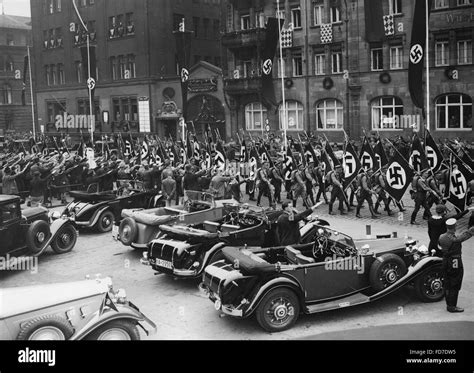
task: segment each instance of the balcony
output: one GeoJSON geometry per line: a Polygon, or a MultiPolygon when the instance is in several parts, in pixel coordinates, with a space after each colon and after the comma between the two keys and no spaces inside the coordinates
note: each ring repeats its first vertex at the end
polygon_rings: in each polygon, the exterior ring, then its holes
{"type": "Polygon", "coordinates": [[[251,94],[256,93],[261,91],[261,77],[250,77],[252,78],[228,79],[230,78],[224,79],[224,89],[227,94],[232,95],[251,94]]]}
{"type": "Polygon", "coordinates": [[[249,29],[230,32],[224,34],[222,38],[222,44],[223,46],[231,49],[249,46],[255,46],[259,44],[263,44],[265,41],[265,28],[252,28],[254,29],[249,29]]]}

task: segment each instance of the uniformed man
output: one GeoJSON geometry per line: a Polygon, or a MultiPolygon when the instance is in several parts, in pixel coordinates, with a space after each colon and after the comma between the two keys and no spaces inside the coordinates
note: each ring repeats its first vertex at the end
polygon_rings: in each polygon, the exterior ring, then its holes
{"type": "Polygon", "coordinates": [[[374,210],[375,213],[378,214],[378,209],[381,202],[383,202],[385,206],[385,210],[389,216],[392,216],[393,214],[390,209],[389,204],[390,202],[386,193],[385,190],[387,183],[386,179],[385,172],[388,166],[384,166],[381,170],[374,175],[374,182],[375,186],[374,189],[376,193],[377,197],[374,210]]]}
{"type": "Polygon", "coordinates": [[[448,312],[464,312],[463,308],[457,307],[458,295],[461,288],[463,276],[462,249],[462,243],[470,238],[474,235],[474,226],[460,235],[456,236],[456,219],[447,219],[446,224],[447,232],[441,235],[438,242],[443,256],[443,267],[445,296],[448,312]]]}
{"type": "Polygon", "coordinates": [[[372,194],[378,195],[372,188],[371,180],[373,173],[372,169],[368,169],[365,173],[359,174],[357,178],[358,182],[358,190],[357,197],[358,203],[356,213],[356,217],[361,218],[360,211],[364,202],[367,201],[371,215],[373,219],[378,218],[374,210],[372,198],[372,194]]]}
{"type": "Polygon", "coordinates": [[[328,175],[329,184],[332,186],[331,194],[331,198],[329,204],[329,215],[335,214],[333,212],[333,204],[337,198],[339,202],[339,210],[341,215],[345,214],[343,206],[345,196],[344,196],[342,180],[343,176],[343,170],[341,165],[337,165],[334,171],[330,171],[328,175]]]}
{"type": "Polygon", "coordinates": [[[423,219],[428,220],[431,216],[430,209],[427,202],[427,198],[430,193],[436,193],[427,186],[426,181],[429,174],[429,170],[424,170],[421,175],[415,175],[412,184],[414,194],[414,198],[415,206],[413,212],[411,216],[411,225],[420,225],[416,221],[416,215],[422,206],[424,210],[423,219]]]}

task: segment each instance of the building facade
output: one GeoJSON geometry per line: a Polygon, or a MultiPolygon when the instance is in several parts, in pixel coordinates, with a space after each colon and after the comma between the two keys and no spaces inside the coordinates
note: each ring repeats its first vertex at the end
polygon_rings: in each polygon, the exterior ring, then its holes
{"type": "MultiPolygon", "coordinates": [[[[201,61],[220,66],[222,59],[222,49],[220,43],[224,0],[76,0],[78,10],[88,29],[90,44],[95,47],[96,82],[94,96],[95,134],[125,131],[155,133],[164,137],[180,137],[179,119],[182,113],[181,87],[177,69],[176,46],[173,31],[177,31],[184,18],[185,29],[193,32],[191,47],[191,62],[195,64],[201,61]]],[[[80,52],[87,43],[87,34],[81,25],[71,1],[57,0],[31,1],[31,7],[36,63],[38,114],[40,124],[46,133],[52,134],[65,131],[75,134],[88,131],[76,123],[59,128],[56,121],[57,116],[72,115],[86,115],[90,113],[87,83],[88,65],[80,52]]]]}
{"type": "MultiPolygon", "coordinates": [[[[413,106],[408,87],[408,71],[412,25],[415,2],[410,0],[288,0],[279,2],[279,17],[285,19],[281,65],[279,48],[274,60],[274,85],[278,104],[278,108],[266,108],[261,103],[261,52],[265,37],[265,25],[268,18],[277,16],[277,2],[266,0],[229,1],[226,13],[226,33],[221,41],[228,52],[224,76],[225,90],[229,103],[232,133],[242,129],[258,134],[270,127],[270,131],[281,133],[284,121],[283,98],[284,93],[288,118],[286,128],[290,136],[305,131],[327,136],[332,141],[343,141],[343,130],[353,139],[358,140],[366,133],[377,132],[388,137],[412,134],[414,128],[423,128],[427,124],[420,109],[413,106]],[[382,34],[374,35],[372,28],[375,21],[379,23],[382,34]],[[380,7],[377,19],[373,19],[373,4],[380,7]]],[[[430,66],[429,129],[436,138],[466,137],[474,140],[472,121],[472,103],[474,88],[474,73],[472,41],[474,36],[474,9],[471,0],[434,0],[429,25],[429,62],[430,66]]]]}
{"type": "Polygon", "coordinates": [[[32,117],[30,87],[28,68],[25,72],[25,57],[27,54],[27,45],[31,45],[31,31],[30,18],[0,14],[0,135],[8,134],[12,134],[20,132],[32,131],[32,117]]]}

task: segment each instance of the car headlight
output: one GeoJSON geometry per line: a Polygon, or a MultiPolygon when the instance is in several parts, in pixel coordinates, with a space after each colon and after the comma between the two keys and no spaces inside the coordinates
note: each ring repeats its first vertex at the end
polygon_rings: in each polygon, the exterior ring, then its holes
{"type": "Polygon", "coordinates": [[[51,211],[50,210],[49,215],[50,218],[55,220],[61,218],[61,213],[58,211],[51,211]]]}
{"type": "Polygon", "coordinates": [[[126,296],[127,298],[126,292],[125,290],[121,288],[116,291],[114,295],[115,295],[115,299],[117,303],[126,303],[127,301],[126,296]]]}

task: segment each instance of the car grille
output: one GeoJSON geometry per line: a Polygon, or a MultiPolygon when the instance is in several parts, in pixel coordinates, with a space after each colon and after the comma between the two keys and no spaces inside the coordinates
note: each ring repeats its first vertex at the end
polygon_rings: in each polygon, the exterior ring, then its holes
{"type": "Polygon", "coordinates": [[[224,289],[224,284],[227,279],[226,274],[229,274],[236,269],[230,264],[220,261],[218,262],[214,263],[205,269],[203,276],[203,281],[206,286],[214,293],[222,297],[224,289]],[[219,271],[222,275],[211,274],[208,268],[210,267],[219,268],[219,271]]]}
{"type": "Polygon", "coordinates": [[[172,241],[167,241],[167,243],[155,241],[151,243],[150,255],[148,256],[153,259],[160,259],[166,261],[172,262],[174,268],[178,268],[183,269],[185,262],[189,255],[186,250],[179,252],[178,247],[173,245],[172,241]]]}

